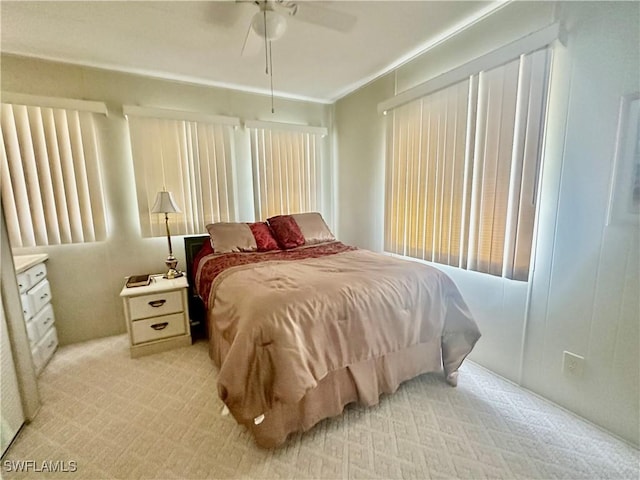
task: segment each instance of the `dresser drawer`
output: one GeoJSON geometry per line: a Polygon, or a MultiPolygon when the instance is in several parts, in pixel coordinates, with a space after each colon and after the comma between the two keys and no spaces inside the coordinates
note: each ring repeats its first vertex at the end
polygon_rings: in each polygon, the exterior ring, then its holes
{"type": "Polygon", "coordinates": [[[39,282],[45,279],[47,272],[46,267],[44,263],[39,264],[34,266],[25,272],[28,276],[30,280],[30,285],[35,286],[39,282]]]}
{"type": "Polygon", "coordinates": [[[46,304],[50,302],[51,298],[51,293],[50,286],[48,281],[44,280],[34,287],[28,292],[28,296],[30,297],[34,313],[40,311],[46,304]]]}
{"type": "Polygon", "coordinates": [[[186,334],[185,323],[185,318],[183,313],[164,316],[135,321],[131,324],[133,344],[137,344],[174,336],[186,334]]]}
{"type": "Polygon", "coordinates": [[[30,344],[33,348],[40,338],[40,335],[37,324],[32,320],[27,322],[26,323],[26,329],[30,344]]]}
{"type": "Polygon", "coordinates": [[[54,318],[53,308],[51,304],[47,304],[41,311],[37,313],[35,317],[31,320],[36,326],[39,337],[43,337],[51,326],[53,325],[55,319],[54,318]]]}
{"type": "Polygon", "coordinates": [[[30,295],[26,294],[21,294],[21,302],[22,306],[23,314],[25,321],[29,320],[33,316],[34,310],[33,306],[32,299],[30,295]]]}
{"type": "Polygon", "coordinates": [[[129,298],[129,304],[131,320],[160,316],[179,312],[183,312],[182,297],[180,290],[160,293],[139,296],[129,298]]]}
{"type": "Polygon", "coordinates": [[[38,351],[41,358],[43,364],[47,362],[50,359],[58,345],[57,333],[55,328],[50,328],[42,340],[38,344],[38,351]]]}
{"type": "Polygon", "coordinates": [[[19,274],[17,274],[16,278],[20,293],[23,293],[30,288],[31,285],[30,278],[27,272],[23,272],[19,274]]]}

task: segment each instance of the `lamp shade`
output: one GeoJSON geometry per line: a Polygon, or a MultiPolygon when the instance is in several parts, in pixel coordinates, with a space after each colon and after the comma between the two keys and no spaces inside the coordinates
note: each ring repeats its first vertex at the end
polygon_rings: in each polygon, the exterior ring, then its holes
{"type": "Polygon", "coordinates": [[[156,199],[151,211],[151,213],[180,213],[180,210],[177,206],[171,192],[166,191],[162,191],[157,193],[156,199]]]}
{"type": "Polygon", "coordinates": [[[285,18],[280,14],[271,10],[267,10],[265,11],[261,11],[255,14],[252,20],[251,25],[253,29],[261,38],[266,38],[268,40],[277,40],[284,34],[287,26],[285,18]]]}

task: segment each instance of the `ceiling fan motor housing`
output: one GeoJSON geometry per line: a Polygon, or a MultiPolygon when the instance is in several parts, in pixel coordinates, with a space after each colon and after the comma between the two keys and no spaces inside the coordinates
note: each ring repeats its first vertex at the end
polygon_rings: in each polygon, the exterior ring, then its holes
{"type": "Polygon", "coordinates": [[[252,19],[251,26],[255,33],[261,37],[271,41],[279,39],[285,32],[287,24],[285,18],[280,14],[272,10],[266,9],[255,14],[252,19]]]}

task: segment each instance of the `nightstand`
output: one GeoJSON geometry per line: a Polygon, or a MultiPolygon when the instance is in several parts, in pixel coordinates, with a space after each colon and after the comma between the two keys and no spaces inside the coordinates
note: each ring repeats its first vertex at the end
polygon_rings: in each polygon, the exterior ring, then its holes
{"type": "Polygon", "coordinates": [[[152,281],[148,286],[130,287],[123,287],[120,295],[123,299],[127,328],[129,336],[131,357],[137,357],[191,344],[187,295],[188,283],[185,276],[174,279],[163,279],[162,275],[152,276],[152,281]]]}

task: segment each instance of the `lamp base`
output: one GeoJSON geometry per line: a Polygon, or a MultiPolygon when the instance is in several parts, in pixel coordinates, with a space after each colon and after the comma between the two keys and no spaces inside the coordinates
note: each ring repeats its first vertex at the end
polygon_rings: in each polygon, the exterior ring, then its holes
{"type": "Polygon", "coordinates": [[[171,253],[166,259],[165,263],[168,269],[167,273],[163,275],[163,278],[168,279],[172,279],[182,277],[183,273],[177,270],[176,271],[176,267],[178,262],[176,258],[171,253]]]}
{"type": "Polygon", "coordinates": [[[163,275],[163,278],[168,279],[172,279],[181,277],[184,275],[183,272],[178,271],[174,269],[170,269],[168,272],[163,275]]]}

